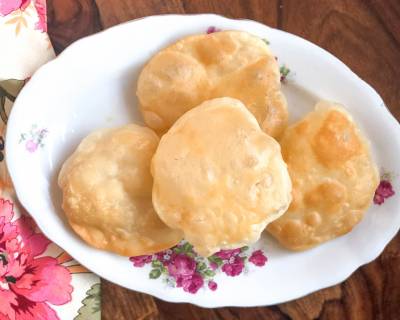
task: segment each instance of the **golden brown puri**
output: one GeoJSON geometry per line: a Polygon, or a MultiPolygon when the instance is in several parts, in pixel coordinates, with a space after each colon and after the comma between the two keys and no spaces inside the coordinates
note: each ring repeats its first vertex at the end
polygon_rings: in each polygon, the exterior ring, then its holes
{"type": "Polygon", "coordinates": [[[267,224],[281,215],[287,209],[291,199],[291,183],[287,169],[281,155],[279,143],[261,130],[255,118],[240,101],[230,98],[220,98],[207,101],[184,114],[161,139],[159,146],[153,158],[151,170],[154,179],[153,192],[153,205],[161,219],[172,228],[182,230],[186,240],[193,244],[199,255],[208,256],[223,248],[233,248],[253,243],[257,240],[267,224]]]}
{"type": "Polygon", "coordinates": [[[318,102],[315,111],[310,113],[302,120],[287,129],[284,133],[281,143],[283,157],[287,164],[293,185],[293,200],[287,212],[281,217],[269,225],[266,229],[284,246],[293,250],[304,250],[349,232],[360,221],[371,202],[378,183],[378,175],[376,167],[371,157],[368,143],[348,113],[339,105],[329,102],[318,102]]]}
{"type": "Polygon", "coordinates": [[[64,164],[59,175],[58,181],[63,193],[63,201],[62,206],[70,224],[75,232],[90,245],[126,256],[133,256],[153,253],[173,246],[181,240],[182,236],[181,232],[168,228],[158,217],[153,208],[151,197],[152,185],[153,181],[150,172],[151,159],[158,145],[159,139],[153,131],[147,128],[132,124],[120,128],[100,130],[95,132],[84,138],[74,153],[64,164]]]}
{"type": "Polygon", "coordinates": [[[239,31],[225,31],[208,34],[189,36],[162,50],[153,57],[143,69],[138,79],[137,95],[139,99],[141,112],[147,125],[160,134],[168,130],[179,117],[205,100],[220,97],[231,97],[241,100],[253,114],[264,131],[274,137],[278,137],[286,126],[288,116],[286,100],[280,89],[280,74],[278,64],[266,43],[259,38],[248,33],[239,31]]]}

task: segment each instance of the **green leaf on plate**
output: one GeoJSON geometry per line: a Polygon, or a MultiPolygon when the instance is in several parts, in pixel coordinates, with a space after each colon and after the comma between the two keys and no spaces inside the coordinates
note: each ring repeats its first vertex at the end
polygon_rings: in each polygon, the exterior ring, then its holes
{"type": "Polygon", "coordinates": [[[290,69],[288,68],[284,65],[283,64],[280,68],[280,73],[283,78],[286,78],[290,72],[290,69]]]}
{"type": "Polygon", "coordinates": [[[176,253],[181,253],[183,251],[181,247],[176,247],[172,250],[176,253]]]}
{"type": "Polygon", "coordinates": [[[263,40],[268,46],[270,43],[266,38],[262,38],[262,42],[263,40]]]}
{"type": "Polygon", "coordinates": [[[161,270],[159,269],[152,269],[149,275],[150,280],[151,279],[155,279],[159,278],[161,274],[161,270]]]}
{"type": "Polygon", "coordinates": [[[209,269],[205,271],[204,274],[205,275],[208,277],[213,277],[215,276],[215,272],[210,269],[209,269]]]}
{"type": "Polygon", "coordinates": [[[182,246],[184,252],[188,252],[192,250],[193,247],[190,243],[186,242],[183,246],[183,248],[182,246]]]}
{"type": "Polygon", "coordinates": [[[204,271],[207,267],[207,265],[203,262],[199,263],[197,266],[197,270],[200,272],[204,271]]]}
{"type": "Polygon", "coordinates": [[[212,262],[217,264],[219,268],[223,263],[222,259],[218,257],[213,255],[213,256],[208,257],[209,262],[212,262]]]}

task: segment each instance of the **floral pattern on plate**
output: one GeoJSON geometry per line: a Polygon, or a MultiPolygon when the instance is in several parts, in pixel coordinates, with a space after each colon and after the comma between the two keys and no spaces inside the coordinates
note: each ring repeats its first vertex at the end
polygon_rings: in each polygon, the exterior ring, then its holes
{"type": "Polygon", "coordinates": [[[380,182],[375,192],[373,200],[374,204],[381,205],[385,202],[386,199],[391,197],[395,195],[395,192],[392,185],[392,174],[385,172],[386,173],[382,174],[380,182]]]}
{"type": "Polygon", "coordinates": [[[28,152],[33,153],[39,148],[37,147],[44,147],[44,140],[48,134],[48,130],[44,128],[39,128],[35,123],[28,132],[24,133],[21,134],[19,143],[23,143],[24,141],[25,148],[28,152]]]}
{"type": "Polygon", "coordinates": [[[164,278],[164,281],[168,286],[181,288],[185,291],[193,294],[197,293],[200,288],[207,286],[210,290],[214,291],[218,288],[218,284],[213,280],[216,273],[221,271],[228,276],[234,277],[248,272],[248,262],[260,268],[266,265],[267,259],[262,250],[255,250],[250,255],[250,248],[246,246],[241,248],[225,250],[221,250],[208,258],[201,257],[194,252],[191,244],[185,241],[181,241],[178,245],[170,249],[151,255],[145,255],[129,258],[134,267],[143,267],[149,264],[152,268],[149,274],[150,279],[164,278]]]}
{"type": "Polygon", "coordinates": [[[290,70],[285,64],[280,67],[280,80],[281,82],[285,82],[286,81],[288,76],[290,72],[290,70]]]}
{"type": "MultiPolygon", "coordinates": [[[[250,254],[250,248],[247,246],[235,249],[222,250],[207,258],[202,257],[196,254],[191,244],[185,241],[181,241],[178,245],[170,249],[150,255],[144,255],[129,258],[134,267],[143,267],[147,265],[151,265],[151,270],[149,274],[149,279],[157,279],[163,276],[163,280],[168,286],[181,288],[186,292],[193,294],[197,293],[200,288],[207,286],[210,290],[214,291],[219,287],[214,277],[217,273],[222,271],[227,276],[234,277],[248,272],[248,262],[258,267],[264,267],[268,260],[263,251],[259,249],[254,251],[250,254]]],[[[383,204],[385,200],[395,194],[391,182],[392,179],[390,174],[386,173],[382,175],[380,183],[374,195],[374,203],[378,205],[383,204]]]]}

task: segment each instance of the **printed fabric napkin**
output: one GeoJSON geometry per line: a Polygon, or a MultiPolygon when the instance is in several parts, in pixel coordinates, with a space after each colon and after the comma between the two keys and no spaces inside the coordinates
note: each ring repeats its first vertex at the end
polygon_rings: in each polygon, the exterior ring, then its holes
{"type": "MultiPolygon", "coordinates": [[[[4,160],[4,138],[8,116],[16,96],[38,67],[55,57],[47,32],[45,0],[0,0],[0,320],[61,319],[96,320],[101,318],[101,309],[100,282],[99,278],[80,265],[58,246],[51,242],[42,234],[28,214],[18,203],[4,160]]],[[[38,141],[28,140],[26,148],[33,152],[38,141]]]]}

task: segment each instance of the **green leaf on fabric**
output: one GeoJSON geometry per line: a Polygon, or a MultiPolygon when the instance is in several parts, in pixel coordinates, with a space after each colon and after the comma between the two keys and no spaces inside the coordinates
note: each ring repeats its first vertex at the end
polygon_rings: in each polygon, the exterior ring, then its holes
{"type": "Polygon", "coordinates": [[[5,279],[7,282],[15,284],[17,280],[15,277],[11,276],[5,276],[5,279]]]}
{"type": "Polygon", "coordinates": [[[6,266],[8,263],[7,257],[6,253],[2,253],[1,255],[0,253],[0,261],[2,262],[3,266],[6,266]]]}
{"type": "Polygon", "coordinates": [[[6,99],[7,99],[12,102],[14,102],[16,98],[16,97],[22,88],[26,81],[22,80],[10,79],[11,80],[0,81],[0,117],[2,121],[6,124],[8,119],[8,113],[6,109],[6,99]]]}
{"type": "MultiPolygon", "coordinates": [[[[6,100],[6,96],[2,95],[0,90],[0,116],[4,123],[6,124],[8,119],[8,117],[6,113],[5,106],[6,100]]],[[[1,91],[1,87],[0,89],[1,91]]]]}
{"type": "Polygon", "coordinates": [[[73,320],[101,320],[101,294],[100,283],[95,283],[86,293],[86,297],[82,301],[83,306],[78,310],[78,315],[73,320]]]}
{"type": "Polygon", "coordinates": [[[0,81],[0,88],[4,91],[6,92],[6,96],[12,101],[14,101],[16,96],[17,96],[25,83],[25,81],[24,80],[8,79],[10,80],[0,81]]]}

